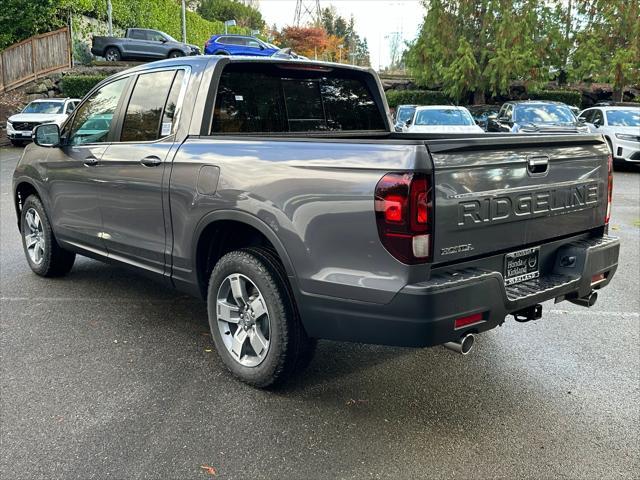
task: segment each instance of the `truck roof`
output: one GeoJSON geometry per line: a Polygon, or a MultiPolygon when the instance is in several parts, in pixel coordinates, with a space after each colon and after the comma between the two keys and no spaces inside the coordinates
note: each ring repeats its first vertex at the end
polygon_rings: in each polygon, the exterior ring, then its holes
{"type": "Polygon", "coordinates": [[[157,61],[143,64],[121,72],[122,73],[128,73],[136,71],[143,71],[165,66],[192,65],[202,66],[213,61],[218,62],[222,61],[230,63],[252,63],[275,64],[285,64],[298,67],[302,70],[306,69],[310,70],[324,68],[351,70],[363,72],[373,72],[372,68],[330,62],[314,61],[292,59],[270,58],[246,56],[226,56],[196,55],[198,56],[181,57],[157,61]]]}

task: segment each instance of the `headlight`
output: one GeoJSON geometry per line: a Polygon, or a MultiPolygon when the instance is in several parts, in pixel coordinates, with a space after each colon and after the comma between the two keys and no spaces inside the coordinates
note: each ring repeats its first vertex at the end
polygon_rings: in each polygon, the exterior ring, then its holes
{"type": "Polygon", "coordinates": [[[640,142],[640,136],[625,134],[615,134],[616,138],[620,139],[621,140],[626,140],[631,141],[640,142]]]}
{"type": "Polygon", "coordinates": [[[9,128],[13,128],[13,126],[12,122],[7,121],[7,123],[6,121],[7,129],[9,128]]]}

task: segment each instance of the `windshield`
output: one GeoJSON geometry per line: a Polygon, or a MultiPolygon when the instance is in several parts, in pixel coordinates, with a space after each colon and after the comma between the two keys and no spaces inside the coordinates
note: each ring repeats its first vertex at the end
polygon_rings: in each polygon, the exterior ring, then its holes
{"type": "Polygon", "coordinates": [[[170,41],[180,43],[179,41],[174,38],[170,35],[163,32],[162,33],[165,37],[167,39],[170,41]]]}
{"type": "Polygon", "coordinates": [[[607,120],[609,126],[632,127],[640,126],[640,107],[639,109],[619,110],[611,110],[606,112],[607,120]]]}
{"type": "Polygon", "coordinates": [[[407,107],[402,107],[398,109],[396,117],[396,121],[398,122],[405,123],[410,119],[411,119],[415,111],[415,108],[407,107]]]}
{"type": "Polygon", "coordinates": [[[62,102],[32,102],[25,107],[22,113],[45,114],[59,114],[63,113],[64,103],[62,102]]]}
{"type": "Polygon", "coordinates": [[[552,123],[575,123],[576,120],[574,115],[568,107],[563,105],[545,104],[540,104],[526,105],[525,104],[516,106],[514,120],[520,123],[533,123],[537,124],[552,123]]]}
{"type": "Polygon", "coordinates": [[[440,125],[460,125],[464,126],[471,125],[475,123],[469,113],[464,110],[458,109],[429,109],[418,111],[416,118],[415,125],[427,125],[431,126],[440,125]]]}

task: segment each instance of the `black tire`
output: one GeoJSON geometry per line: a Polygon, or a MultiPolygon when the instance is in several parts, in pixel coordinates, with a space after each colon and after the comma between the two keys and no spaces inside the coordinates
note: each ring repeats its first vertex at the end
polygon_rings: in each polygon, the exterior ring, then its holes
{"type": "Polygon", "coordinates": [[[286,273],[274,253],[262,247],[253,247],[231,252],[223,256],[216,265],[210,277],[207,300],[209,321],[212,337],[220,358],[231,373],[244,382],[259,388],[272,387],[283,383],[294,374],[299,372],[311,361],[316,342],[308,337],[300,321],[295,302],[286,278],[286,273]],[[264,358],[257,366],[244,366],[232,356],[224,342],[218,324],[217,301],[218,291],[227,277],[233,274],[240,274],[248,278],[260,291],[267,307],[270,324],[269,346],[264,358]]]}
{"type": "Polygon", "coordinates": [[[27,261],[32,271],[38,275],[45,277],[54,277],[66,275],[71,269],[75,260],[75,253],[65,250],[59,246],[55,238],[49,221],[41,201],[36,195],[30,195],[25,201],[22,208],[20,225],[21,229],[23,247],[27,261]],[[42,253],[39,262],[32,259],[27,246],[27,240],[26,235],[30,230],[27,219],[27,214],[33,209],[37,214],[42,227],[40,237],[43,243],[42,253]]]}
{"type": "Polygon", "coordinates": [[[12,139],[10,141],[12,145],[16,147],[20,147],[24,146],[24,142],[20,140],[16,140],[12,139]]]}
{"type": "Polygon", "coordinates": [[[120,61],[121,59],[121,54],[118,48],[114,47],[109,47],[105,50],[104,54],[104,58],[108,61],[120,61]]]}
{"type": "Polygon", "coordinates": [[[184,52],[178,50],[175,50],[170,52],[169,51],[168,58],[177,58],[185,56],[184,52]]]}

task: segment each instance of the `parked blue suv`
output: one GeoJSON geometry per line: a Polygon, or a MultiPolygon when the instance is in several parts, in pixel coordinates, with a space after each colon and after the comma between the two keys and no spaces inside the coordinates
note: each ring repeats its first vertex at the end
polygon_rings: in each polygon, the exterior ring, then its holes
{"type": "Polygon", "coordinates": [[[214,35],[205,43],[204,53],[210,55],[230,55],[253,56],[262,56],[269,57],[280,50],[273,45],[264,42],[254,37],[249,36],[224,34],[214,35]]]}

